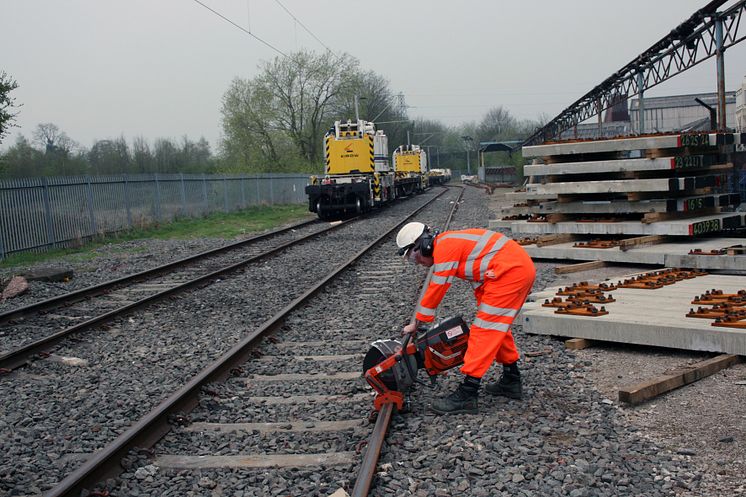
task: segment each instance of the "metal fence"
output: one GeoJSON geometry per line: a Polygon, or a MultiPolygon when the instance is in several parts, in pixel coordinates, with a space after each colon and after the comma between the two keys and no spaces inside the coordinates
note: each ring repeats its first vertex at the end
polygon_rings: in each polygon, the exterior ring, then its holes
{"type": "Polygon", "coordinates": [[[211,175],[158,174],[154,175],[137,175],[33,178],[0,180],[0,260],[13,253],[76,245],[91,237],[133,228],[140,228],[159,222],[168,222],[177,218],[203,216],[209,213],[235,211],[252,206],[303,203],[307,201],[304,189],[309,177],[298,174],[234,175],[211,175]]]}

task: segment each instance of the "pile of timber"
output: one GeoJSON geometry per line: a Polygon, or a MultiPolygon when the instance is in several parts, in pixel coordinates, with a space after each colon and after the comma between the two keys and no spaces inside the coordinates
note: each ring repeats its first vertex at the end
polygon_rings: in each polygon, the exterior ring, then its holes
{"type": "Polygon", "coordinates": [[[695,133],[645,136],[610,140],[596,140],[553,143],[523,148],[523,157],[533,159],[533,164],[524,167],[524,175],[530,178],[525,190],[511,195],[517,204],[504,217],[514,234],[659,235],[690,236],[742,228],[746,221],[743,213],[733,212],[741,200],[736,190],[738,182],[733,180],[734,161],[746,147],[746,133],[695,133]]]}

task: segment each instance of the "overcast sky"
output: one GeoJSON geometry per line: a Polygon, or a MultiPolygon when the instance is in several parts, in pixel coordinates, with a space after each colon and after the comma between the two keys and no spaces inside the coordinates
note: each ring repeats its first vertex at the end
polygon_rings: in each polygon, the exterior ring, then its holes
{"type": "MultiPolygon", "coordinates": [[[[491,106],[502,105],[519,118],[535,118],[542,112],[552,117],[673,29],[709,0],[462,0],[377,0],[373,2],[326,0],[202,0],[207,5],[281,51],[288,52],[304,48],[322,52],[327,48],[359,58],[362,68],[380,73],[390,81],[392,90],[404,93],[411,117],[438,119],[450,125],[478,120],[491,106]],[[316,36],[321,43],[303,29],[302,24],[316,36]]],[[[37,124],[51,121],[86,148],[96,139],[143,136],[151,141],[158,137],[206,137],[215,149],[221,134],[220,113],[221,98],[233,77],[253,78],[259,62],[275,57],[278,53],[191,0],[0,0],[0,68],[16,79],[20,87],[12,93],[21,105],[17,128],[2,146],[11,145],[18,131],[29,137],[37,124]]],[[[713,58],[648,93],[652,95],[715,91],[715,67],[713,58]]],[[[746,74],[746,41],[726,52],[726,89],[736,90],[746,74]]]]}

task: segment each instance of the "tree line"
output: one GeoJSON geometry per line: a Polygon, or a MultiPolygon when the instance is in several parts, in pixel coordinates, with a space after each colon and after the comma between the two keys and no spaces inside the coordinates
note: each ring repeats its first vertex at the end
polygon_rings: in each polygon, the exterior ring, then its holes
{"type": "Polygon", "coordinates": [[[144,137],[136,137],[130,143],[123,137],[95,141],[90,149],[82,148],[54,123],[42,123],[34,130],[31,141],[20,134],[13,145],[0,156],[0,178],[48,176],[97,175],[171,173],[198,173],[215,172],[217,165],[216,159],[211,152],[209,143],[203,138],[195,142],[185,137],[179,140],[160,138],[150,144],[144,137]]]}
{"type": "MultiPolygon", "coordinates": [[[[197,140],[160,138],[151,143],[141,136],[128,141],[123,137],[96,141],[90,149],[83,148],[52,122],[39,124],[29,139],[21,135],[0,157],[0,177],[56,175],[143,173],[239,173],[292,172],[319,173],[323,171],[323,136],[336,120],[355,119],[356,111],[361,119],[372,121],[388,135],[390,152],[400,144],[420,144],[431,152],[430,164],[465,171],[468,155],[471,160],[472,170],[476,170],[476,150],[480,141],[520,140],[529,136],[546,118],[534,122],[517,119],[505,108],[498,104],[486,110],[481,121],[448,126],[436,120],[410,119],[403,96],[395,92],[383,76],[361,68],[358,60],[350,55],[300,51],[261,63],[255,76],[250,78],[234,78],[222,98],[221,111],[223,136],[214,154],[204,137],[197,140]]],[[[13,126],[20,107],[9,95],[19,85],[4,72],[0,74],[0,144],[13,126]]],[[[492,163],[520,165],[522,161],[519,153],[491,158],[492,163]]]]}

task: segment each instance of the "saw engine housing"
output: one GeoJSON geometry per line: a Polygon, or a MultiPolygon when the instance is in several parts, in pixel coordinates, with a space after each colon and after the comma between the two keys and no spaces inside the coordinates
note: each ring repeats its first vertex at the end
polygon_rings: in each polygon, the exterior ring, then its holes
{"type": "Polygon", "coordinates": [[[395,403],[398,409],[402,409],[404,402],[404,395],[416,380],[418,369],[425,369],[430,378],[463,364],[468,343],[469,328],[459,315],[444,320],[429,328],[419,330],[412,341],[409,336],[401,340],[384,339],[373,342],[363,361],[363,369],[366,380],[376,392],[374,404],[378,411],[385,403],[395,403]]]}

